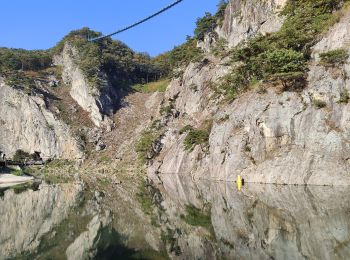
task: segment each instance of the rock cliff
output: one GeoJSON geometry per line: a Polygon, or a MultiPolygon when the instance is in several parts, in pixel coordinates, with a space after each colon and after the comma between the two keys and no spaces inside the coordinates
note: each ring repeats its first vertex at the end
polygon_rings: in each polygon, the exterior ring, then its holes
{"type": "Polygon", "coordinates": [[[48,108],[43,94],[29,95],[18,89],[8,86],[2,77],[0,79],[0,150],[6,153],[9,159],[19,148],[31,153],[35,151],[41,152],[41,156],[45,159],[52,158],[80,159],[83,155],[79,148],[78,142],[72,135],[69,127],[58,119],[48,108]]]}
{"type": "Polygon", "coordinates": [[[100,127],[104,120],[108,123],[107,115],[112,115],[115,110],[119,96],[116,90],[110,85],[105,75],[101,75],[104,79],[98,87],[92,87],[75,61],[75,60],[79,59],[79,54],[75,47],[68,43],[66,43],[61,54],[54,57],[54,64],[63,67],[62,79],[66,85],[70,86],[70,95],[82,108],[90,114],[90,118],[96,126],[100,127]]]}
{"type": "MultiPolygon", "coordinates": [[[[275,87],[270,87],[263,91],[249,90],[237,97],[232,103],[228,104],[217,98],[215,90],[212,86],[215,80],[229,71],[225,61],[215,58],[209,53],[206,58],[199,63],[192,63],[185,69],[182,77],[173,80],[167,89],[165,102],[171,97],[177,96],[173,109],[179,112],[180,116],[169,121],[165,127],[165,133],[161,141],[163,148],[159,156],[151,162],[148,172],[153,178],[157,175],[175,173],[192,176],[199,179],[234,180],[238,174],[243,175],[247,182],[290,184],[339,185],[350,184],[349,165],[349,121],[349,105],[341,100],[343,93],[349,92],[350,59],[336,66],[326,66],[320,63],[319,53],[341,48],[350,53],[348,30],[350,12],[345,10],[338,22],[327,33],[323,34],[319,42],[312,49],[312,59],[308,64],[307,85],[302,91],[281,91],[275,87]],[[185,150],[184,143],[187,134],[179,130],[187,124],[200,128],[206,120],[212,120],[212,127],[210,132],[207,150],[198,144],[192,151],[185,150]]],[[[217,29],[219,35],[228,39],[229,45],[234,46],[243,40],[258,33],[265,33],[279,30],[283,23],[283,18],[277,13],[286,1],[239,1],[233,0],[228,5],[222,27],[217,29]]]]}
{"type": "Polygon", "coordinates": [[[283,23],[284,17],[278,14],[280,12],[288,0],[265,0],[261,1],[249,0],[234,0],[229,2],[225,14],[225,18],[221,26],[216,29],[218,36],[227,40],[230,47],[235,46],[243,40],[254,36],[258,33],[264,34],[274,32],[279,30],[283,23]]]}

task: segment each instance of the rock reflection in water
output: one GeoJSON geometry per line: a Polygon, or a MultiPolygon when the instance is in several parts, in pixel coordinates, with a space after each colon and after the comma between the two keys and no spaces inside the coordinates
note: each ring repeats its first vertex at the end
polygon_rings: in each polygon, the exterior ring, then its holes
{"type": "Polygon", "coordinates": [[[173,175],[162,175],[159,188],[162,194],[162,214],[163,223],[168,229],[176,231],[172,244],[179,247],[177,251],[168,246],[168,251],[172,252],[173,258],[185,259],[192,259],[196,258],[207,259],[223,258],[234,259],[350,259],[350,191],[348,187],[295,186],[282,186],[247,184],[240,193],[234,183],[202,181],[194,183],[191,179],[173,175]],[[202,227],[188,225],[184,219],[186,213],[185,206],[190,204],[200,209],[210,206],[210,215],[215,237],[211,237],[209,233],[202,227]]]}
{"type": "MultiPolygon", "coordinates": [[[[191,178],[187,178],[176,175],[160,175],[162,181],[152,189],[156,214],[149,215],[155,222],[149,221],[149,229],[162,230],[161,238],[171,259],[350,259],[350,192],[348,187],[284,186],[247,184],[243,187],[242,191],[238,191],[235,183],[203,181],[194,182],[191,178]]],[[[128,237],[112,227],[112,215],[116,216],[118,212],[105,212],[101,209],[96,196],[81,203],[84,196],[84,186],[80,184],[63,184],[61,185],[41,185],[36,191],[28,189],[16,194],[14,190],[6,190],[0,200],[0,259],[62,259],[135,259],[135,255],[142,259],[164,259],[162,243],[152,251],[136,244],[127,248],[128,237]]],[[[116,220],[122,223],[129,223],[121,214],[116,220]]],[[[141,232],[130,224],[130,234],[141,232]]]]}
{"type": "Polygon", "coordinates": [[[0,214],[1,218],[0,225],[0,259],[6,259],[23,254],[34,252],[39,246],[43,237],[55,228],[54,227],[67,218],[70,211],[79,204],[83,190],[83,186],[79,184],[53,185],[42,184],[38,190],[32,190],[32,189],[16,191],[16,189],[10,189],[4,192],[0,200],[0,214]]]}

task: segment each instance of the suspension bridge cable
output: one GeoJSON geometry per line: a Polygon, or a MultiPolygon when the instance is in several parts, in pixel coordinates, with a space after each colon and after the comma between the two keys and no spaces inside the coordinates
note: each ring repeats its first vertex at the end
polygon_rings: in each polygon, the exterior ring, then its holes
{"type": "Polygon", "coordinates": [[[156,13],[153,14],[131,25],[121,29],[115,32],[111,33],[107,35],[100,36],[92,39],[89,39],[90,42],[97,41],[106,38],[110,37],[128,30],[137,26],[155,17],[172,8],[182,2],[184,0],[178,0],[173,3],[167,6],[156,13]]]}

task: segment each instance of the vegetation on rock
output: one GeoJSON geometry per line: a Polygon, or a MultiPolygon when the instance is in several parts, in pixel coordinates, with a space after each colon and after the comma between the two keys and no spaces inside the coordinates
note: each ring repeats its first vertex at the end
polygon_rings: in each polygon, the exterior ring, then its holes
{"type": "Polygon", "coordinates": [[[237,46],[232,52],[232,63],[235,64],[233,71],[223,79],[220,88],[229,99],[234,99],[239,92],[249,87],[251,83],[257,80],[269,81],[269,79],[276,79],[289,81],[292,80],[303,82],[302,78],[306,71],[306,64],[310,60],[311,48],[318,40],[320,34],[327,30],[330,26],[336,22],[336,16],[333,12],[342,7],[344,0],[289,0],[281,14],[287,17],[280,31],[271,34],[263,35],[259,35],[244,42],[237,46]]]}
{"type": "Polygon", "coordinates": [[[169,251],[177,256],[180,256],[182,253],[180,246],[178,245],[177,238],[180,234],[181,236],[181,230],[177,229],[174,230],[167,227],[166,231],[162,231],[161,235],[161,239],[165,244],[169,246],[169,251]]]}
{"type": "Polygon", "coordinates": [[[229,1],[221,0],[218,5],[218,10],[216,14],[212,15],[211,13],[207,12],[205,13],[204,17],[200,18],[197,19],[195,32],[194,30],[195,39],[200,40],[204,40],[205,35],[209,34],[210,33],[215,33],[215,28],[221,24],[224,18],[224,15],[226,7],[229,1]]]}
{"type": "Polygon", "coordinates": [[[169,76],[171,75],[174,69],[184,66],[188,65],[192,60],[192,62],[199,61],[202,57],[202,52],[197,46],[197,40],[193,38],[188,37],[185,43],[181,45],[176,47],[172,50],[158,56],[153,59],[154,64],[164,69],[164,75],[169,76]]]}
{"type": "Polygon", "coordinates": [[[184,140],[184,146],[185,150],[192,152],[194,149],[197,145],[201,145],[202,150],[206,150],[208,148],[209,144],[209,138],[212,126],[212,122],[211,120],[207,120],[200,129],[194,129],[192,126],[188,125],[183,128],[180,130],[180,134],[187,132],[187,136],[184,140]]]}
{"type": "Polygon", "coordinates": [[[184,126],[184,127],[180,129],[179,133],[180,135],[188,132],[189,131],[193,130],[193,126],[189,125],[188,125],[184,126]]]}
{"type": "Polygon", "coordinates": [[[49,51],[31,51],[20,49],[0,48],[0,73],[8,72],[17,70],[28,71],[38,71],[50,67],[52,63],[52,57],[49,51]]]}
{"type": "Polygon", "coordinates": [[[347,104],[348,103],[350,98],[349,93],[346,89],[345,89],[341,91],[340,94],[340,98],[338,102],[339,103],[347,104]]]}
{"type": "Polygon", "coordinates": [[[120,87],[129,86],[138,83],[147,83],[159,79],[162,75],[162,69],[154,64],[150,56],[145,53],[137,53],[121,42],[107,38],[94,42],[90,42],[86,39],[100,36],[101,34],[86,28],[79,30],[73,31],[69,34],[53,49],[54,53],[59,53],[63,50],[65,42],[68,42],[78,50],[78,54],[76,58],[76,64],[80,67],[92,86],[97,87],[102,84],[105,76],[111,82],[113,86],[120,87]]]}
{"type": "Polygon", "coordinates": [[[137,194],[136,194],[138,201],[140,204],[143,212],[147,215],[151,215],[153,212],[153,200],[152,195],[147,188],[149,187],[146,182],[144,182],[139,186],[139,190],[137,194]]]}
{"type": "Polygon", "coordinates": [[[228,1],[224,0],[221,0],[218,5],[218,11],[213,15],[207,12],[204,17],[198,18],[196,23],[196,27],[194,31],[194,37],[188,36],[185,43],[181,45],[176,47],[172,50],[158,56],[153,59],[154,64],[158,67],[161,67],[166,76],[171,75],[172,72],[177,68],[188,65],[191,62],[198,62],[203,57],[203,53],[197,46],[197,41],[204,39],[205,34],[214,33],[214,29],[222,23],[224,16],[225,11],[228,1]]]}
{"type": "Polygon", "coordinates": [[[349,57],[349,53],[344,49],[335,49],[337,50],[332,50],[325,53],[321,53],[320,56],[321,60],[321,64],[328,66],[340,65],[345,63],[347,61],[349,57]]]}
{"type": "Polygon", "coordinates": [[[313,103],[315,107],[319,109],[323,108],[327,106],[327,103],[324,101],[320,99],[317,99],[317,98],[313,100],[313,103]]]}
{"type": "Polygon", "coordinates": [[[169,85],[170,81],[169,79],[163,79],[161,80],[145,84],[139,84],[135,85],[132,87],[135,91],[144,93],[161,92],[165,92],[168,85],[169,85]]]}
{"type": "Polygon", "coordinates": [[[209,133],[207,130],[203,130],[199,129],[199,130],[194,129],[190,129],[184,141],[184,144],[185,150],[190,151],[194,151],[192,150],[196,147],[194,146],[200,145],[207,144],[209,140],[209,133]]]}
{"type": "Polygon", "coordinates": [[[136,152],[138,153],[140,161],[141,160],[144,164],[147,160],[151,159],[150,156],[152,154],[153,148],[154,147],[152,147],[154,143],[159,136],[160,135],[156,132],[151,130],[145,130],[142,134],[140,138],[140,139],[136,145],[136,152]]]}
{"type": "Polygon", "coordinates": [[[36,153],[31,154],[20,149],[18,149],[14,155],[13,158],[14,161],[18,161],[31,160],[39,160],[41,159],[39,155],[36,153]]]}

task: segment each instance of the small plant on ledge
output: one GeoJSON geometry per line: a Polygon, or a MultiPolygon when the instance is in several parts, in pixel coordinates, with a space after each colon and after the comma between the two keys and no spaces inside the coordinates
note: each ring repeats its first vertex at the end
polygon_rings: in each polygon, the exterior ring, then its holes
{"type": "Polygon", "coordinates": [[[332,66],[343,65],[347,61],[349,57],[349,53],[344,49],[336,49],[334,50],[333,50],[323,53],[320,54],[321,62],[322,65],[327,66],[332,66]]]}

